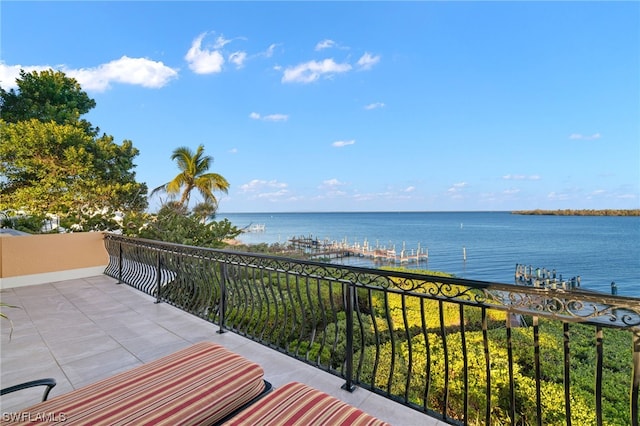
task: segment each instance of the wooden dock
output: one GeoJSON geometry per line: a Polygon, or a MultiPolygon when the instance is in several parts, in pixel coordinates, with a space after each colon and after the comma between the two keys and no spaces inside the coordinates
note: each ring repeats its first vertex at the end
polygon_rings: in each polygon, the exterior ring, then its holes
{"type": "Polygon", "coordinates": [[[330,259],[349,257],[365,257],[379,262],[400,264],[424,261],[428,261],[428,249],[422,249],[419,244],[417,249],[407,250],[403,242],[403,248],[398,252],[394,246],[387,247],[371,246],[366,239],[363,244],[355,243],[350,245],[345,241],[337,242],[339,241],[320,240],[311,236],[306,237],[296,237],[289,240],[293,248],[303,251],[313,257],[331,258],[330,259]]]}

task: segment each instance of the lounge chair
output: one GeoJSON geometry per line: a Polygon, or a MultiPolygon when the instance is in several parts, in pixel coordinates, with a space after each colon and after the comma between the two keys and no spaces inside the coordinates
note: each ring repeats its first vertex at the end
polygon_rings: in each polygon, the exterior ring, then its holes
{"type": "Polygon", "coordinates": [[[42,402],[15,413],[3,413],[1,425],[24,425],[28,424],[49,425],[57,424],[74,425],[171,425],[280,426],[388,426],[386,423],[325,393],[298,382],[288,383],[272,391],[271,386],[263,377],[264,373],[260,366],[212,342],[202,342],[159,359],[51,399],[46,400],[49,390],[56,384],[52,378],[6,388],[1,394],[39,385],[48,386],[42,402]]]}
{"type": "Polygon", "coordinates": [[[202,342],[141,366],[39,403],[16,413],[3,414],[2,424],[12,425],[27,424],[34,420],[40,425],[50,424],[103,425],[125,424],[208,425],[216,424],[269,391],[272,386],[263,379],[264,373],[260,366],[211,342],[202,342]]]}
{"type": "Polygon", "coordinates": [[[360,410],[325,393],[301,383],[293,382],[277,388],[224,423],[224,426],[336,426],[344,425],[361,426],[384,426],[388,424],[360,410]]]}

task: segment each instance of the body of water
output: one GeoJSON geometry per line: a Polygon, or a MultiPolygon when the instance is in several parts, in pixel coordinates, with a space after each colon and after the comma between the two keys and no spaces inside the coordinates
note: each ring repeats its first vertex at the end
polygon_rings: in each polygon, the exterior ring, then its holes
{"type": "MultiPolygon", "coordinates": [[[[420,247],[428,250],[428,260],[402,266],[448,272],[463,278],[513,284],[516,264],[523,264],[550,270],[554,269],[566,279],[579,275],[584,289],[611,293],[611,281],[616,283],[619,295],[640,297],[640,217],[540,216],[517,215],[506,212],[347,212],[342,213],[252,213],[218,214],[216,220],[226,218],[239,228],[264,224],[264,231],[243,233],[238,239],[247,244],[266,243],[286,243],[290,238],[302,236],[331,241],[345,241],[350,244],[368,242],[369,246],[394,247],[398,253],[404,247],[409,251],[420,247]]],[[[373,261],[363,258],[346,258],[336,263],[370,267],[376,267],[373,261]]]]}

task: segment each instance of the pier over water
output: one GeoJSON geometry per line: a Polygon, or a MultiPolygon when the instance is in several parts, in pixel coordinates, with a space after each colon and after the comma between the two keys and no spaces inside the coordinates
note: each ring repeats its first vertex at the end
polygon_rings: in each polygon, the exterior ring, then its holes
{"type": "Polygon", "coordinates": [[[399,264],[426,261],[428,260],[428,249],[422,248],[418,245],[417,249],[406,249],[404,242],[401,250],[397,251],[395,245],[389,247],[376,245],[372,247],[366,238],[362,244],[358,243],[348,244],[346,240],[338,241],[320,240],[311,236],[292,237],[289,241],[293,248],[304,252],[314,258],[327,258],[332,259],[348,257],[362,257],[386,263],[395,263],[399,264]]]}

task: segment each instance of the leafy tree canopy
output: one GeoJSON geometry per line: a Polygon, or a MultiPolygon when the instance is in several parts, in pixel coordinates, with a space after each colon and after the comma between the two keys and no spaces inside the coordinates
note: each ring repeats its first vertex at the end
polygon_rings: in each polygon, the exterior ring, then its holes
{"type": "Polygon", "coordinates": [[[85,113],[95,106],[95,102],[86,95],[75,80],[67,77],[61,72],[48,71],[28,73],[21,71],[21,79],[17,80],[19,91],[0,89],[0,103],[3,107],[0,122],[0,210],[25,210],[33,215],[56,214],[63,217],[84,217],[90,212],[111,210],[141,211],[147,208],[146,184],[136,182],[133,159],[140,153],[127,139],[119,145],[114,142],[113,137],[105,134],[99,136],[89,123],[80,119],[80,115],[85,113]]]}
{"type": "Polygon", "coordinates": [[[89,122],[80,119],[80,116],[87,113],[97,105],[86,93],[75,79],[67,77],[63,72],[50,70],[39,72],[35,71],[28,73],[21,69],[20,78],[16,80],[18,88],[7,91],[0,87],[0,117],[8,123],[14,123],[31,119],[36,119],[43,122],[53,121],[58,124],[68,124],[79,125],[88,130],[92,129],[89,122]]]}
{"type": "Polygon", "coordinates": [[[233,225],[226,219],[216,222],[204,223],[196,213],[189,213],[186,208],[175,202],[170,202],[163,205],[156,215],[137,215],[130,217],[124,229],[125,234],[131,236],[201,247],[218,248],[226,246],[224,240],[236,238],[242,231],[233,225]]]}

